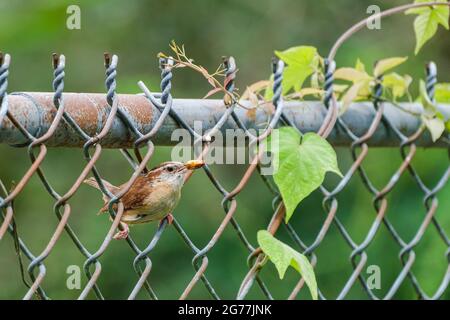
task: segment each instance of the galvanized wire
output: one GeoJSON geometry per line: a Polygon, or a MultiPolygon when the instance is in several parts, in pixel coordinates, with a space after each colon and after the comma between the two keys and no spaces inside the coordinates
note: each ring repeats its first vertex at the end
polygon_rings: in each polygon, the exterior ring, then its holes
{"type": "MultiPolygon", "coordinates": [[[[212,186],[221,195],[225,216],[205,246],[198,246],[190,238],[184,227],[176,219],[173,225],[193,254],[192,262],[194,269],[193,277],[181,294],[180,299],[187,299],[193,289],[201,281],[213,299],[221,299],[216,287],[221,284],[211,282],[207,277],[209,261],[208,254],[216,245],[226,227],[231,224],[243,246],[249,253],[249,272],[244,278],[236,297],[243,300],[255,283],[269,300],[275,298],[259,274],[266,261],[264,254],[250,242],[234,216],[238,208],[237,195],[245,188],[252,174],[258,174],[274,197],[274,215],[268,226],[270,232],[275,233],[280,226],[284,225],[298,249],[310,258],[313,265],[317,265],[318,257],[315,252],[328,234],[330,227],[334,225],[352,250],[349,258],[354,270],[339,294],[335,298],[343,300],[358,282],[371,299],[393,298],[403,282],[409,280],[420,299],[438,299],[447,291],[450,277],[448,271],[443,277],[437,291],[431,296],[426,295],[411,268],[415,260],[414,249],[431,223],[435,227],[448,249],[450,245],[448,237],[434,215],[437,207],[437,194],[447,183],[450,173],[449,167],[435,186],[427,187],[411,164],[416,148],[414,141],[424,133],[423,127],[410,137],[405,136],[385,117],[382,96],[381,76],[377,81],[373,95],[374,112],[371,125],[363,136],[356,136],[341,117],[332,118],[336,111],[329,112],[328,122],[322,125],[322,135],[328,134],[331,121],[336,121],[336,125],[354,141],[350,148],[353,164],[333,190],[321,189],[323,193],[324,221],[313,242],[307,245],[290,224],[285,224],[283,219],[285,211],[280,195],[270,180],[260,172],[259,164],[260,154],[255,157],[237,185],[231,191],[225,190],[206,164],[205,169],[212,186]],[[425,217],[414,238],[408,242],[401,237],[385,215],[387,206],[386,196],[392,191],[401,176],[407,173],[411,175],[424,194],[425,217]],[[400,248],[400,262],[404,266],[385,297],[379,297],[369,288],[362,272],[368,261],[367,249],[383,224],[400,248]],[[344,225],[336,215],[338,206],[338,194],[342,192],[355,175],[359,175],[367,189],[373,196],[373,204],[376,215],[365,239],[359,243],[355,242],[344,225]],[[380,125],[390,125],[397,136],[403,162],[384,188],[378,190],[371,182],[362,164],[369,151],[368,141],[380,125]]],[[[36,173],[49,195],[55,200],[54,210],[59,222],[47,244],[38,255],[34,255],[20,238],[19,248],[29,260],[28,273],[32,283],[24,298],[29,300],[36,294],[43,299],[49,298],[42,287],[45,282],[46,272],[45,261],[65,230],[79,251],[85,258],[84,268],[88,281],[78,299],[85,299],[92,289],[98,299],[105,298],[97,283],[102,271],[101,257],[110,245],[114,231],[120,227],[120,218],[123,213],[123,206],[120,199],[140,173],[144,171],[154,151],[154,146],[151,140],[163,123],[166,117],[170,117],[187,130],[186,123],[177,121],[178,114],[171,108],[173,99],[170,93],[173,61],[161,60],[161,94],[155,95],[141,82],[140,86],[150,101],[154,101],[161,113],[153,128],[147,134],[131,128],[133,124],[125,109],[121,109],[116,92],[117,56],[106,59],[106,100],[110,107],[105,124],[93,138],[81,129],[71,115],[64,110],[64,73],[65,59],[63,55],[54,57],[54,98],[55,116],[48,130],[35,135],[25,130],[11,113],[5,113],[9,119],[20,127],[28,141],[27,145],[31,163],[31,167],[11,192],[4,190],[0,205],[4,212],[4,219],[0,228],[2,236],[7,230],[13,235],[13,202],[28,182],[32,175],[36,173]],[[109,211],[113,221],[105,238],[94,251],[88,250],[68,223],[72,210],[69,202],[89,173],[93,174],[99,184],[101,190],[109,199],[109,211]],[[83,151],[87,164],[70,189],[61,195],[52,187],[40,165],[45,158],[47,150],[45,143],[63,120],[72,128],[74,133],[86,140],[83,151]],[[134,171],[124,190],[115,196],[104,184],[96,163],[102,152],[101,141],[110,128],[115,116],[124,123],[135,138],[135,160],[127,150],[122,150],[134,171]],[[147,146],[147,152],[143,157],[140,153],[141,146],[147,146]]],[[[151,299],[158,299],[148,280],[153,263],[150,256],[167,227],[167,220],[164,220],[144,249],[139,248],[129,236],[127,241],[135,257],[133,265],[138,277],[135,285],[127,298],[135,299],[143,286],[151,299]]],[[[284,66],[282,60],[274,60],[273,102],[274,112],[264,131],[258,136],[252,135],[242,123],[236,124],[247,133],[251,143],[261,142],[278,125],[294,125],[283,112],[282,81],[284,66]]],[[[326,61],[325,74],[325,105],[331,110],[335,105],[332,91],[334,63],[326,61]]],[[[427,65],[426,87],[430,98],[434,100],[434,87],[437,80],[435,64],[431,63],[427,65]]],[[[234,88],[236,64],[231,56],[226,64],[227,89],[232,95],[234,88]]],[[[204,146],[198,157],[204,158],[211,146],[213,134],[220,130],[220,125],[200,136],[204,146]]],[[[224,126],[225,120],[232,119],[238,106],[235,102],[225,108],[224,116],[216,122],[224,126]]],[[[287,298],[294,299],[305,284],[301,277],[287,298]]],[[[319,290],[320,299],[330,298],[319,290]]],[[[13,93],[22,95],[28,99],[33,99],[29,94],[13,93]]],[[[188,129],[194,139],[193,128],[188,129]]]]}
{"type": "MultiPolygon", "coordinates": [[[[214,283],[207,277],[210,253],[221,239],[224,230],[231,225],[248,256],[249,269],[236,294],[237,299],[245,299],[255,284],[267,299],[275,298],[259,273],[268,260],[261,250],[251,243],[235,216],[239,204],[237,197],[247,185],[252,175],[256,174],[273,195],[273,216],[266,229],[274,235],[283,224],[297,249],[309,257],[314,267],[320,260],[317,252],[332,227],[336,228],[351,251],[349,258],[353,271],[336,297],[332,297],[319,289],[319,298],[345,299],[351,289],[359,285],[370,299],[393,299],[404,282],[410,282],[418,299],[439,299],[448,290],[450,278],[450,239],[435,216],[438,205],[438,194],[447,184],[450,174],[450,165],[434,186],[426,186],[412,164],[417,148],[415,143],[425,132],[422,126],[410,136],[406,136],[394,125],[384,112],[382,76],[378,77],[372,96],[373,111],[369,128],[363,135],[357,135],[338,113],[338,105],[333,93],[333,74],[336,67],[334,58],[340,45],[361,27],[359,22],[340,38],[325,61],[324,100],[326,115],[318,133],[326,139],[333,129],[341,130],[352,140],[350,150],[353,163],[333,189],[320,188],[323,198],[323,222],[312,243],[306,243],[292,225],[284,223],[285,208],[281,196],[271,180],[261,173],[260,162],[263,149],[254,157],[239,182],[230,191],[225,188],[212,172],[208,164],[203,167],[213,189],[221,196],[224,216],[215,230],[211,230],[209,241],[203,246],[196,244],[191,238],[188,231],[175,218],[173,226],[192,253],[193,276],[177,297],[187,300],[195,287],[202,283],[213,299],[221,299],[218,289],[221,283],[214,283]],[[412,239],[403,239],[386,216],[389,195],[404,175],[409,175],[415,182],[423,194],[424,213],[422,222],[412,239]],[[363,272],[369,257],[368,248],[383,226],[398,246],[401,269],[385,296],[379,296],[368,285],[363,272]],[[425,293],[412,269],[416,259],[415,248],[421,240],[426,230],[431,226],[435,229],[446,247],[447,270],[444,274],[437,290],[430,296],[425,293]],[[375,187],[362,164],[369,153],[369,141],[379,126],[389,127],[395,134],[402,162],[384,187],[379,189],[375,187]],[[338,195],[349,186],[351,179],[360,179],[372,198],[374,217],[368,232],[361,242],[356,242],[337,214],[339,205],[338,195]]],[[[106,101],[109,107],[103,126],[92,136],[84,132],[64,106],[65,56],[53,55],[54,76],[53,85],[54,92],[53,101],[55,112],[51,125],[45,132],[30,132],[9,112],[7,86],[10,55],[1,55],[0,78],[0,126],[8,119],[24,136],[31,163],[29,168],[14,188],[9,193],[1,183],[3,194],[0,199],[3,221],[0,227],[0,241],[7,231],[14,237],[14,202],[35,173],[54,202],[54,212],[59,222],[47,243],[38,254],[32,253],[22,239],[18,239],[17,250],[21,251],[28,260],[28,274],[32,282],[23,299],[30,299],[36,295],[44,300],[50,298],[44,289],[46,273],[46,260],[64,232],[68,234],[73,243],[85,260],[84,269],[88,281],[78,298],[85,299],[92,290],[98,300],[105,298],[98,284],[102,269],[101,257],[109,248],[114,231],[121,228],[120,220],[124,210],[121,198],[130,188],[138,176],[147,170],[146,166],[153,155],[155,148],[152,139],[169,117],[181,128],[187,129],[194,140],[202,144],[202,150],[197,156],[202,160],[210,149],[215,134],[231,119],[243,130],[252,145],[257,145],[278,126],[294,124],[285,113],[282,92],[282,83],[285,66],[283,61],[275,59],[273,63],[273,113],[263,131],[258,135],[252,134],[238,116],[236,110],[241,107],[237,101],[224,102],[224,112],[211,129],[203,135],[197,132],[172,108],[173,98],[171,93],[174,63],[172,58],[160,58],[161,80],[161,94],[155,94],[141,81],[139,86],[150,104],[156,107],[160,114],[149,132],[140,132],[120,103],[116,88],[118,57],[105,54],[106,81],[106,101]],[[107,234],[94,250],[88,250],[67,221],[73,212],[69,201],[78,190],[83,181],[91,172],[103,193],[109,199],[108,207],[112,222],[107,234]],[[41,167],[47,153],[46,142],[64,122],[84,141],[83,152],[86,165],[71,187],[63,194],[59,194],[52,186],[41,167]],[[103,182],[101,173],[96,164],[102,153],[102,141],[116,119],[121,121],[134,141],[133,155],[126,149],[120,150],[134,171],[120,193],[113,194],[103,182]],[[147,150],[143,156],[141,151],[145,146],[147,150]]],[[[168,220],[164,219],[144,248],[139,248],[130,235],[126,240],[134,256],[133,266],[137,276],[135,284],[127,299],[135,299],[143,287],[151,300],[159,297],[148,281],[154,262],[151,258],[152,251],[161,243],[161,238],[168,225],[168,220]]],[[[224,59],[225,73],[224,87],[231,97],[234,93],[237,67],[233,56],[224,59]]],[[[426,88],[430,99],[434,100],[437,71],[435,64],[430,62],[426,69],[426,88]]],[[[300,277],[287,299],[295,299],[304,286],[304,280],[300,277]]],[[[31,95],[23,93],[11,93],[23,96],[39,107],[39,103],[31,95]]],[[[384,14],[384,16],[405,10],[404,6],[384,14]]]]}

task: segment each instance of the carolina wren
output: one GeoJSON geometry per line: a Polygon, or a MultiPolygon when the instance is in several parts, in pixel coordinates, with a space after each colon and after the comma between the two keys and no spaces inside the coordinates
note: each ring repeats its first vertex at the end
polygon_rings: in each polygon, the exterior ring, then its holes
{"type": "MultiPolygon", "coordinates": [[[[121,220],[122,230],[115,235],[113,239],[124,239],[128,236],[129,230],[128,225],[148,222],[168,218],[169,224],[173,222],[172,212],[176,206],[180,198],[185,176],[189,171],[202,167],[205,162],[197,160],[192,160],[185,163],[177,162],[165,162],[138,177],[127,192],[120,198],[124,206],[124,211],[121,220]]],[[[102,179],[104,185],[112,194],[116,195],[124,188],[125,184],[117,187],[102,179]]],[[[99,214],[108,211],[108,207],[109,197],[103,194],[104,206],[100,209],[99,214]]],[[[85,183],[99,190],[99,185],[93,177],[83,181],[85,183]]],[[[117,204],[112,207],[117,211],[117,204]]]]}

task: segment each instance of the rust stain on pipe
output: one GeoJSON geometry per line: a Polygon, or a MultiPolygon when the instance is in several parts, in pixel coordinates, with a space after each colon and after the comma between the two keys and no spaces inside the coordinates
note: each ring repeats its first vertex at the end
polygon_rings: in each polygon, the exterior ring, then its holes
{"type": "MultiPolygon", "coordinates": [[[[9,95],[9,110],[16,119],[32,134],[37,134],[39,127],[41,132],[45,132],[54,118],[57,111],[53,104],[53,93],[24,93],[27,95],[9,95]]],[[[101,130],[105,123],[110,109],[108,105],[104,94],[90,93],[65,93],[63,97],[65,111],[69,114],[83,131],[92,137],[101,130]]],[[[119,95],[119,107],[127,112],[140,130],[145,131],[150,129],[153,118],[153,105],[142,95],[119,95]]],[[[55,133],[45,145],[54,146],[81,147],[85,142],[62,120],[55,133]]],[[[105,147],[131,146],[134,139],[120,120],[115,119],[111,130],[105,138],[105,147]],[[116,135],[126,133],[125,139],[116,135]]],[[[19,144],[25,141],[21,134],[9,119],[5,118],[3,125],[0,129],[0,143],[19,144]]]]}
{"type": "MultiPolygon", "coordinates": [[[[56,109],[53,104],[53,93],[45,93],[35,92],[9,96],[9,111],[19,123],[33,135],[41,135],[47,131],[56,114],[56,109]]],[[[89,136],[93,136],[102,129],[105,124],[110,108],[107,103],[105,94],[95,93],[63,93],[64,109],[89,136]]],[[[203,134],[214,126],[216,122],[226,110],[222,100],[204,99],[200,100],[190,99],[173,99],[173,109],[192,127],[195,121],[199,121],[203,129],[203,134]]],[[[159,116],[160,112],[144,95],[134,94],[119,94],[118,98],[119,106],[142,134],[150,132],[159,116]]],[[[320,101],[285,101],[285,113],[298,127],[303,132],[318,131],[328,112],[320,101]]],[[[342,118],[348,127],[357,135],[364,135],[369,128],[376,113],[371,103],[362,103],[352,104],[342,118]]],[[[109,131],[102,140],[102,147],[107,148],[127,148],[132,147],[136,137],[116,115],[109,131]]],[[[418,117],[386,103],[384,107],[384,115],[408,137],[420,127],[421,121],[418,117]]],[[[61,121],[55,132],[45,144],[49,147],[81,147],[85,142],[65,121],[61,121]]],[[[23,135],[6,116],[0,128],[0,143],[13,145],[24,144],[26,140],[23,135]]],[[[178,124],[168,116],[152,140],[157,145],[175,145],[179,141],[172,141],[171,137],[173,130],[179,128],[178,124]]],[[[367,142],[372,146],[396,146],[398,141],[393,138],[392,130],[381,123],[367,142]]],[[[237,106],[235,112],[248,128],[259,128],[267,119],[266,110],[262,108],[257,110],[255,117],[249,118],[245,109],[237,106]]],[[[347,134],[334,128],[327,139],[335,146],[348,146],[353,142],[347,134]]],[[[433,144],[428,134],[423,134],[417,142],[417,146],[446,147],[446,143],[438,142],[433,144]]],[[[404,103],[401,107],[415,113],[422,111],[421,104],[404,103]]],[[[224,134],[226,129],[237,129],[236,123],[230,118],[219,131],[224,134]]],[[[440,110],[446,118],[450,118],[450,105],[441,105],[440,110]]],[[[245,100],[242,104],[249,105],[245,100]]]]}

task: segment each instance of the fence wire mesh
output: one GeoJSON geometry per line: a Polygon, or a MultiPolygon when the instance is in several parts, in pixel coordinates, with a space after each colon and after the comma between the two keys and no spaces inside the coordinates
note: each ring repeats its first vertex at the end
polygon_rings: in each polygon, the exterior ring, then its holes
{"type": "MultiPolygon", "coordinates": [[[[405,280],[411,283],[418,297],[424,299],[438,299],[448,290],[450,271],[450,244],[448,236],[435,217],[438,204],[437,193],[446,186],[450,172],[448,168],[435,186],[426,186],[411,163],[417,148],[415,142],[424,132],[421,126],[412,136],[406,136],[384,115],[384,105],[380,98],[382,90],[380,84],[375,88],[373,104],[375,112],[368,130],[364,135],[356,136],[342,118],[334,116],[336,110],[332,106],[332,93],[334,62],[328,62],[326,70],[325,89],[327,93],[324,103],[328,111],[319,133],[326,138],[335,126],[344,131],[353,142],[350,147],[353,163],[333,190],[321,187],[325,220],[314,241],[307,245],[292,226],[284,223],[284,207],[278,192],[270,180],[258,171],[260,154],[248,167],[239,183],[230,190],[226,190],[207,165],[203,167],[211,182],[210,186],[220,193],[225,216],[206,245],[201,247],[193,241],[182,225],[175,220],[173,225],[192,252],[195,274],[179,297],[186,300],[194,287],[201,284],[207,289],[212,298],[220,299],[215,286],[207,277],[208,255],[220,239],[226,227],[231,224],[249,255],[249,270],[243,279],[236,297],[243,300],[253,286],[259,287],[267,298],[272,299],[272,295],[259,273],[262,267],[263,255],[259,249],[252,245],[234,216],[238,205],[237,196],[245,188],[252,175],[260,175],[263,183],[274,195],[274,214],[267,228],[273,234],[283,224],[299,249],[309,257],[315,266],[319,261],[316,252],[333,224],[338,229],[351,251],[350,258],[353,271],[337,297],[330,297],[319,290],[320,298],[344,298],[353,286],[361,286],[370,299],[392,299],[405,280]],[[387,197],[396,185],[402,175],[410,175],[423,193],[423,200],[426,213],[420,226],[412,239],[408,240],[402,238],[386,216],[387,197]],[[367,249],[383,225],[397,243],[402,269],[385,296],[378,296],[368,284],[364,269],[368,261],[367,249]],[[338,205],[338,195],[358,175],[372,196],[375,218],[363,242],[356,242],[336,214],[338,205]],[[380,125],[388,126],[394,132],[399,143],[402,163],[383,188],[377,189],[370,180],[362,164],[368,153],[368,141],[380,125]],[[430,297],[425,293],[412,270],[416,256],[414,251],[428,227],[435,228],[446,247],[447,269],[437,290],[430,297]]],[[[98,299],[104,298],[98,283],[102,268],[101,258],[110,245],[114,231],[120,227],[119,222],[124,209],[120,199],[146,167],[155,150],[151,140],[169,116],[181,127],[187,129],[195,139],[199,139],[203,146],[200,159],[208,152],[212,137],[230,118],[246,133],[251,142],[261,141],[280,125],[296,126],[284,112],[281,90],[284,63],[279,60],[274,62],[274,92],[273,103],[275,111],[263,134],[256,136],[249,132],[235,112],[236,104],[227,107],[212,129],[203,135],[196,133],[172,108],[173,100],[171,94],[172,64],[170,60],[161,59],[161,94],[152,94],[142,82],[140,85],[146,97],[161,112],[150,132],[141,133],[133,124],[125,109],[120,107],[116,90],[116,79],[117,56],[105,55],[107,95],[106,100],[110,109],[102,128],[95,136],[89,136],[64,109],[64,56],[54,56],[54,116],[47,131],[32,134],[14,116],[8,105],[8,97],[6,91],[9,57],[5,54],[0,72],[2,105],[0,123],[10,122],[22,132],[31,162],[31,166],[13,189],[9,193],[2,182],[4,197],[0,198],[4,217],[0,229],[0,239],[8,231],[15,238],[14,202],[33,175],[37,175],[48,193],[54,200],[54,210],[59,222],[47,245],[41,252],[33,253],[21,238],[17,238],[16,245],[29,260],[27,271],[32,283],[24,297],[29,300],[35,296],[44,299],[49,298],[44,288],[46,272],[45,260],[51,253],[62,233],[66,232],[85,259],[84,268],[88,281],[78,298],[85,299],[92,289],[98,299]],[[97,249],[91,250],[84,245],[68,223],[72,211],[70,200],[89,173],[93,174],[104,194],[110,198],[109,209],[113,223],[103,241],[97,249]],[[83,152],[86,164],[80,175],[65,194],[60,194],[54,189],[40,166],[47,153],[46,143],[64,120],[84,141],[83,152]],[[116,117],[126,125],[135,138],[134,157],[126,148],[121,151],[135,171],[121,193],[114,195],[103,185],[102,176],[95,165],[102,152],[102,139],[107,133],[116,117]],[[140,151],[143,145],[147,147],[147,151],[143,156],[140,151]],[[117,210],[112,207],[118,203],[117,210]]],[[[158,298],[148,279],[152,268],[151,254],[167,227],[167,220],[163,220],[147,247],[139,248],[130,236],[126,240],[135,255],[133,266],[138,276],[138,280],[127,298],[134,299],[144,289],[153,300],[158,298]]],[[[427,68],[426,84],[429,95],[433,98],[436,79],[436,66],[431,62],[427,68]]],[[[232,57],[226,60],[227,90],[233,91],[236,66],[232,57]]],[[[288,297],[293,300],[305,284],[301,278],[288,297]]],[[[18,95],[33,99],[31,94],[12,92],[9,96],[18,95]]]]}
{"type": "MultiPolygon", "coordinates": [[[[195,286],[204,286],[213,299],[223,298],[219,292],[220,283],[214,283],[208,277],[209,254],[221,239],[225,229],[230,226],[235,230],[237,238],[248,253],[248,272],[244,275],[235,296],[226,298],[245,299],[252,288],[259,288],[267,299],[276,298],[260,273],[265,255],[254,245],[235,217],[238,206],[238,195],[246,188],[251,177],[259,174],[262,183],[273,195],[273,215],[267,228],[273,235],[283,225],[298,249],[309,257],[314,267],[322,260],[317,252],[333,225],[350,250],[351,274],[335,296],[319,290],[320,299],[345,299],[353,287],[359,286],[370,299],[394,299],[400,287],[406,282],[410,284],[415,296],[421,299],[439,299],[448,291],[450,276],[450,239],[435,215],[438,205],[438,194],[447,184],[450,173],[449,166],[435,185],[426,185],[412,163],[417,149],[416,141],[425,134],[421,125],[413,135],[407,136],[386,116],[381,98],[382,88],[380,84],[376,86],[372,101],[374,113],[371,117],[369,129],[363,135],[357,135],[338,113],[338,107],[333,95],[333,74],[335,66],[334,60],[327,60],[324,86],[326,115],[318,133],[326,139],[334,129],[343,132],[352,142],[350,146],[352,164],[332,190],[321,186],[324,222],[312,242],[307,243],[291,224],[283,222],[285,209],[277,189],[267,177],[259,172],[260,153],[248,166],[240,181],[232,189],[226,189],[207,164],[204,169],[210,181],[208,187],[220,194],[224,216],[206,245],[201,245],[192,239],[189,232],[175,218],[173,226],[192,253],[193,276],[183,291],[172,298],[188,299],[195,286]],[[403,238],[386,215],[389,195],[404,175],[409,175],[423,194],[424,213],[422,221],[411,240],[403,238]],[[381,296],[369,285],[364,271],[368,261],[368,248],[383,228],[398,246],[400,270],[386,294],[381,296]],[[354,179],[360,179],[372,198],[374,217],[370,227],[362,241],[356,241],[338,215],[338,196],[354,179]],[[369,142],[379,126],[384,126],[394,133],[391,139],[397,141],[402,161],[385,186],[377,189],[362,165],[369,152],[369,142]],[[427,295],[412,268],[416,260],[415,249],[429,228],[436,230],[446,250],[445,255],[446,270],[437,288],[431,295],[427,295]]],[[[144,96],[161,113],[150,130],[141,133],[120,102],[116,92],[117,56],[106,54],[105,58],[108,113],[100,129],[90,136],[64,107],[64,93],[65,59],[63,55],[54,55],[53,103],[55,112],[49,127],[44,130],[37,125],[37,132],[30,132],[15,115],[8,102],[8,97],[19,96],[29,100],[39,109],[41,104],[28,93],[7,93],[10,56],[2,54],[0,72],[0,127],[13,124],[27,141],[18,147],[26,147],[32,164],[10,192],[1,181],[2,195],[0,199],[3,220],[0,226],[0,241],[8,231],[14,239],[15,248],[27,258],[23,262],[31,282],[23,299],[48,299],[53,297],[45,290],[47,267],[46,261],[63,233],[67,234],[84,259],[84,269],[88,281],[77,298],[85,300],[92,291],[97,299],[105,299],[98,281],[102,272],[102,257],[110,246],[115,230],[119,228],[124,209],[121,198],[130,188],[140,174],[147,170],[146,166],[156,149],[152,140],[168,118],[172,119],[203,145],[199,159],[207,153],[211,145],[211,137],[228,122],[232,121],[245,132],[250,143],[257,143],[270,135],[275,128],[284,125],[297,126],[285,112],[281,87],[284,65],[281,59],[273,62],[273,101],[274,111],[263,133],[257,136],[253,135],[235,112],[240,106],[234,103],[224,108],[222,115],[206,134],[199,134],[172,108],[174,100],[171,95],[172,59],[160,59],[161,77],[161,94],[153,94],[144,84],[140,83],[144,96]],[[45,190],[54,202],[54,212],[59,221],[46,246],[37,252],[30,250],[28,244],[16,234],[14,203],[34,175],[39,177],[45,190]],[[82,184],[91,172],[103,192],[107,196],[112,223],[102,242],[94,249],[86,247],[68,222],[73,210],[70,201],[82,184]],[[73,135],[83,140],[82,150],[86,163],[83,169],[68,191],[63,194],[58,193],[47,178],[41,166],[47,154],[47,143],[61,125],[69,126],[73,135]],[[134,171],[120,194],[112,194],[103,183],[103,176],[96,165],[103,151],[102,140],[109,132],[114,121],[120,121],[126,126],[134,142],[134,148],[120,150],[134,171]]],[[[137,275],[134,286],[127,299],[135,299],[143,289],[151,299],[158,299],[158,292],[152,288],[150,277],[153,265],[163,262],[152,260],[152,252],[158,246],[162,235],[169,226],[166,218],[161,223],[146,247],[139,247],[130,235],[126,240],[134,256],[133,267],[137,275]]],[[[224,63],[226,70],[226,90],[233,93],[237,66],[231,56],[224,63]]],[[[429,96],[433,99],[436,80],[436,65],[429,63],[426,70],[426,86],[429,96]]],[[[304,280],[300,277],[286,298],[295,299],[304,286],[304,280]]]]}

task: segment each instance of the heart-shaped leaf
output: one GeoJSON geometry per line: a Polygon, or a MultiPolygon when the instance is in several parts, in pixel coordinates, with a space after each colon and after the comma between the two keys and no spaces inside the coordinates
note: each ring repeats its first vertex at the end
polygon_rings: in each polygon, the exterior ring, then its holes
{"type": "Polygon", "coordinates": [[[298,131],[291,127],[282,127],[274,132],[267,140],[266,145],[267,150],[273,153],[274,180],[279,189],[286,208],[286,223],[290,219],[295,209],[299,203],[313,191],[321,185],[327,171],[334,172],[341,176],[338,166],[335,152],[331,145],[323,138],[315,133],[308,133],[301,135],[298,131]]]}
{"type": "Polygon", "coordinates": [[[317,284],[313,268],[309,261],[306,257],[274,237],[266,230],[260,230],[257,234],[258,243],[264,253],[268,256],[270,260],[276,266],[280,278],[282,280],[288,267],[291,266],[300,273],[309,289],[313,299],[317,300],[318,293],[317,284]]]}
{"type": "MultiPolygon", "coordinates": [[[[449,29],[449,15],[450,11],[448,6],[444,5],[437,5],[433,6],[429,6],[411,9],[405,12],[408,14],[418,14],[414,22],[414,27],[416,38],[416,42],[415,55],[419,52],[422,46],[435,35],[439,24],[441,24],[444,28],[449,29]]],[[[416,0],[415,3],[429,2],[429,0],[416,0]]],[[[447,0],[438,0],[435,2],[447,2],[447,0]]]]}
{"type": "Polygon", "coordinates": [[[284,51],[275,51],[276,56],[287,64],[283,77],[283,93],[289,92],[292,88],[296,91],[300,90],[306,78],[312,74],[318,67],[319,61],[319,57],[316,48],[311,46],[299,46],[290,48],[284,51]]]}

